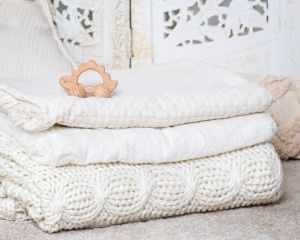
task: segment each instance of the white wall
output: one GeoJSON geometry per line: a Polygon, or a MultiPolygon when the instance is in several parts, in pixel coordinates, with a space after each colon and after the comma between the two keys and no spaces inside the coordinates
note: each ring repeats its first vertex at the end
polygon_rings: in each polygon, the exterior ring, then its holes
{"type": "Polygon", "coordinates": [[[281,34],[279,38],[279,44],[281,52],[278,53],[282,55],[277,56],[278,60],[276,68],[271,70],[274,72],[278,72],[278,74],[300,75],[300,0],[288,0],[287,10],[286,11],[286,16],[282,19],[286,22],[282,24],[281,29],[281,34]]]}

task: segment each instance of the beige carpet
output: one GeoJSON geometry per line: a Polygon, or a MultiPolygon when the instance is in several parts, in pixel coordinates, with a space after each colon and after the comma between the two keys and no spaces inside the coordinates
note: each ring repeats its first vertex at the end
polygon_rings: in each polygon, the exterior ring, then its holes
{"type": "Polygon", "coordinates": [[[285,192],[282,200],[278,203],[273,205],[238,209],[201,214],[195,214],[172,218],[151,221],[140,223],[128,224],[100,229],[95,229],[75,231],[63,232],[50,235],[42,232],[34,226],[33,222],[13,222],[0,220],[0,240],[34,240],[38,239],[47,240],[113,240],[120,239],[124,240],[131,239],[145,240],[164,239],[172,240],[209,239],[234,239],[238,240],[243,239],[282,239],[286,240],[295,239],[300,239],[300,160],[296,161],[288,161],[283,163],[285,178],[285,192]]]}

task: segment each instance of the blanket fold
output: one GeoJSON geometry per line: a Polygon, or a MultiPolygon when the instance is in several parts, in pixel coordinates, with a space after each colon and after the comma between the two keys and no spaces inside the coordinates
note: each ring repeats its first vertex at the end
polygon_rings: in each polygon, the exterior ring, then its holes
{"type": "MultiPolygon", "coordinates": [[[[206,158],[175,163],[153,164],[101,164],[82,166],[51,167],[38,164],[7,138],[2,135],[0,141],[1,145],[0,164],[3,189],[8,198],[17,200],[18,202],[43,231],[54,232],[64,229],[73,229],[93,227],[100,227],[128,222],[178,215],[187,213],[211,211],[274,202],[281,196],[282,172],[280,161],[272,145],[267,143],[244,149],[206,158]]],[[[0,197],[0,207],[2,201],[7,200],[0,197]]]]}
{"type": "Polygon", "coordinates": [[[49,130],[42,132],[28,133],[17,128],[10,122],[6,116],[0,113],[0,133],[3,132],[10,136],[33,159],[41,164],[45,165],[60,166],[70,164],[81,165],[85,165],[93,163],[110,163],[114,162],[133,163],[153,163],[174,162],[205,157],[243,148],[261,143],[270,141],[276,130],[276,126],[271,117],[267,114],[262,113],[217,120],[186,124],[168,128],[155,128],[99,129],[78,129],[63,127],[55,127],[49,130]]]}
{"type": "MultiPolygon", "coordinates": [[[[68,97],[58,83],[59,76],[37,77],[28,79],[24,78],[18,79],[0,79],[0,111],[5,112],[18,127],[28,131],[41,131],[49,128],[56,124],[85,128],[117,128],[140,127],[166,127],[195,122],[231,117],[264,111],[271,103],[271,97],[264,88],[254,83],[250,83],[242,77],[231,72],[194,61],[182,61],[170,64],[166,64],[131,70],[118,70],[111,71],[112,78],[120,82],[116,93],[111,99],[99,99],[92,98],[82,99],[75,97],[68,97]]],[[[91,76],[89,80],[95,84],[100,82],[91,76]]]]}

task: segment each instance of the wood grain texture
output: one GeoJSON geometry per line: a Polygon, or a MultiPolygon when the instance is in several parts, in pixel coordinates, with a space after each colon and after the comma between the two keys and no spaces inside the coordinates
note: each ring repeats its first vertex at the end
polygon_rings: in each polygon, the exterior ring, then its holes
{"type": "Polygon", "coordinates": [[[72,71],[72,76],[62,76],[59,81],[62,87],[67,90],[69,96],[76,96],[82,98],[89,96],[93,96],[107,98],[111,96],[111,92],[117,87],[118,82],[112,80],[110,74],[105,71],[105,67],[102,65],[98,65],[94,60],[90,60],[90,61],[84,64],[80,64],[78,69],[72,71]],[[91,70],[95,71],[101,75],[103,82],[103,84],[99,84],[94,86],[85,86],[78,83],[78,80],[81,74],[87,71],[87,70],[91,70]]]}

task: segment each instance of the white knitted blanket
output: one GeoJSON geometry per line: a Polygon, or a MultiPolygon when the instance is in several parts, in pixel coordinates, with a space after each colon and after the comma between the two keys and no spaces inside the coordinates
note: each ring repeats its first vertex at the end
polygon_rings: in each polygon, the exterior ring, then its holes
{"type": "Polygon", "coordinates": [[[71,166],[59,167],[43,166],[36,163],[18,147],[13,144],[3,135],[0,140],[0,174],[2,178],[2,189],[0,189],[0,214],[7,218],[26,217],[27,213],[43,231],[53,232],[65,229],[100,227],[116,224],[195,212],[203,212],[275,202],[280,196],[282,180],[282,173],[280,161],[272,145],[267,143],[212,157],[175,163],[155,164],[101,164],[82,166],[71,166]]]}
{"type": "Polygon", "coordinates": [[[58,83],[59,76],[49,77],[51,76],[26,79],[0,79],[0,111],[5,112],[17,126],[29,131],[45,130],[57,123],[64,125],[76,127],[93,128],[105,127],[112,128],[141,127],[166,127],[175,125],[247,114],[264,111],[271,104],[271,97],[264,88],[254,83],[249,82],[240,76],[222,69],[203,64],[196,61],[183,61],[170,64],[152,66],[147,68],[128,70],[111,71],[112,79],[120,81],[117,91],[113,97],[109,99],[90,98],[82,99],[75,97],[68,97],[58,83]]]}
{"type": "Polygon", "coordinates": [[[54,127],[43,132],[30,132],[23,131],[15,127],[3,113],[0,113],[0,132],[4,132],[12,138],[32,158],[41,164],[46,165],[58,166],[70,164],[83,165],[94,163],[110,163],[114,162],[133,163],[154,163],[173,162],[185,160],[201,158],[239,149],[261,143],[270,141],[276,130],[276,126],[270,115],[263,113],[195,123],[185,124],[167,128],[137,128],[115,129],[80,129],[64,127],[54,127]]]}

